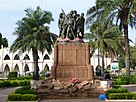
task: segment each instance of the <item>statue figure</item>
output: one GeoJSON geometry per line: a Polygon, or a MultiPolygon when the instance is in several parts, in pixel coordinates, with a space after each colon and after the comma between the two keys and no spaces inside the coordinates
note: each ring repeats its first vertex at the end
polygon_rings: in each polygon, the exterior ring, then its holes
{"type": "Polygon", "coordinates": [[[59,37],[63,36],[62,35],[63,26],[64,20],[64,14],[62,13],[60,13],[58,22],[59,32],[59,37]]]}
{"type": "Polygon", "coordinates": [[[73,11],[72,9],[71,12],[66,15],[64,11],[63,10],[62,8],[62,13],[60,13],[58,22],[59,32],[59,37],[63,39],[67,38],[71,40],[74,40],[76,38],[82,39],[84,35],[84,24],[85,22],[84,13],[80,14],[82,15],[77,14],[77,11],[75,10],[73,11]]]}
{"type": "Polygon", "coordinates": [[[80,13],[82,14],[77,18],[77,37],[81,38],[82,39],[84,35],[84,24],[85,22],[84,13],[80,13]],[[81,32],[81,36],[80,34],[81,32]]]}
{"type": "Polygon", "coordinates": [[[67,29],[67,33],[66,33],[68,38],[72,39],[73,40],[75,38],[74,33],[75,25],[75,21],[72,15],[72,11],[71,13],[69,13],[67,17],[68,17],[68,22],[67,29]]]}

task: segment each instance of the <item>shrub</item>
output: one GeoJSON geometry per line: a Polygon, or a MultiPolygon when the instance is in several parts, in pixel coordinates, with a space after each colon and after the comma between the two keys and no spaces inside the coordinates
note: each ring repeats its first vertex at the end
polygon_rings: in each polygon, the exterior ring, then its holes
{"type": "Polygon", "coordinates": [[[18,77],[17,76],[17,72],[9,72],[8,78],[10,79],[18,77]]]}
{"type": "Polygon", "coordinates": [[[20,80],[19,83],[20,86],[23,86],[30,85],[30,80],[20,80]]]}
{"type": "Polygon", "coordinates": [[[18,101],[23,100],[21,98],[21,94],[18,94],[12,93],[8,95],[8,100],[11,101],[18,101]]]}
{"type": "Polygon", "coordinates": [[[135,75],[130,75],[130,81],[129,79],[130,83],[131,84],[136,84],[136,75],[134,74],[135,75]]]}
{"type": "Polygon", "coordinates": [[[136,93],[110,93],[108,96],[109,99],[136,99],[136,93]]]}
{"type": "Polygon", "coordinates": [[[0,81],[0,87],[5,87],[10,86],[10,81],[0,81]]]}
{"type": "Polygon", "coordinates": [[[34,94],[25,94],[23,95],[22,96],[22,101],[36,101],[38,98],[38,96],[34,94]]]}
{"type": "Polygon", "coordinates": [[[128,76],[123,74],[124,75],[122,75],[118,77],[118,80],[114,81],[113,82],[114,85],[123,85],[126,84],[124,85],[129,84],[136,84],[136,75],[132,75],[128,76]]]}
{"type": "Polygon", "coordinates": [[[8,100],[11,101],[34,101],[38,99],[38,96],[34,94],[24,94],[24,95],[12,93],[8,95],[8,100]]]}
{"type": "Polygon", "coordinates": [[[120,87],[117,89],[115,89],[115,88],[107,90],[106,94],[108,95],[112,93],[127,93],[129,91],[127,89],[120,87]]]}
{"type": "Polygon", "coordinates": [[[123,81],[117,80],[118,81],[113,81],[112,84],[115,85],[127,85],[129,83],[127,81],[123,81]]]}
{"type": "Polygon", "coordinates": [[[28,80],[32,79],[32,76],[20,76],[15,79],[19,80],[28,80]]]}
{"type": "Polygon", "coordinates": [[[15,86],[23,86],[30,85],[30,80],[8,80],[4,81],[5,80],[1,81],[0,82],[0,87],[4,87],[15,86]]]}
{"type": "Polygon", "coordinates": [[[19,86],[18,81],[14,80],[13,80],[11,82],[10,80],[10,85],[13,86],[19,86]]]}
{"type": "Polygon", "coordinates": [[[120,85],[112,85],[112,88],[116,89],[115,88],[117,89],[121,87],[120,85]]]}
{"type": "Polygon", "coordinates": [[[34,90],[29,89],[32,87],[30,86],[24,86],[24,87],[16,89],[15,93],[18,94],[36,94],[38,93],[34,90]]]}
{"type": "Polygon", "coordinates": [[[27,90],[28,90],[32,87],[29,85],[25,86],[24,86],[20,89],[27,90]]]}
{"type": "Polygon", "coordinates": [[[21,89],[18,89],[14,92],[17,94],[36,94],[38,93],[34,90],[24,90],[20,88],[21,89]]]}

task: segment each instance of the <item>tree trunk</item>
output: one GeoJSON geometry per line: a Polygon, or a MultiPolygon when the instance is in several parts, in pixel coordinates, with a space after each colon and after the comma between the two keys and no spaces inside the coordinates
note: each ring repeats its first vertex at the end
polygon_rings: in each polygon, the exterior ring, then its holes
{"type": "Polygon", "coordinates": [[[129,77],[130,73],[130,53],[129,44],[128,31],[128,26],[129,25],[125,24],[123,26],[124,31],[124,35],[125,47],[125,61],[126,75],[128,75],[129,77]]]}
{"type": "Polygon", "coordinates": [[[38,60],[38,53],[37,48],[36,50],[33,46],[32,51],[33,58],[34,64],[34,68],[33,79],[35,80],[39,80],[39,73],[38,60]]]}
{"type": "Polygon", "coordinates": [[[105,54],[103,50],[102,55],[102,76],[104,72],[104,56],[105,54]]]}

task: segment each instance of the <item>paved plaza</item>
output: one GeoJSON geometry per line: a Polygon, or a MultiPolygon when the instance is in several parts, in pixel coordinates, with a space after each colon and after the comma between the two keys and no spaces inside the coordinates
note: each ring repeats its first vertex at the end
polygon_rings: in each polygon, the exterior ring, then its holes
{"type": "Polygon", "coordinates": [[[8,94],[16,90],[18,87],[12,87],[10,88],[0,88],[0,102],[3,102],[7,100],[7,98],[8,94]]]}
{"type": "MultiPolygon", "coordinates": [[[[98,99],[53,99],[49,100],[47,99],[43,99],[45,100],[40,100],[40,102],[105,102],[107,101],[103,101],[98,99]]],[[[16,90],[16,89],[20,87],[12,87],[10,88],[0,88],[0,102],[3,102],[7,100],[7,95],[12,92],[16,90]]],[[[126,86],[122,86],[128,89],[128,91],[132,92],[136,92],[136,85],[124,85],[126,86]]]]}

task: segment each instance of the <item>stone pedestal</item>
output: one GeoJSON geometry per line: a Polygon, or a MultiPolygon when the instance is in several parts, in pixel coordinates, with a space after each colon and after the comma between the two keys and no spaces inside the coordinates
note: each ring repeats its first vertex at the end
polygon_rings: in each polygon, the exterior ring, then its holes
{"type": "Polygon", "coordinates": [[[94,79],[94,75],[93,68],[90,64],[90,49],[88,44],[84,43],[70,43],[66,42],[68,43],[63,43],[55,44],[54,49],[54,64],[51,69],[51,78],[53,78],[57,80],[66,81],[68,81],[72,79],[72,78],[76,78],[80,80],[92,80],[94,79]]]}

